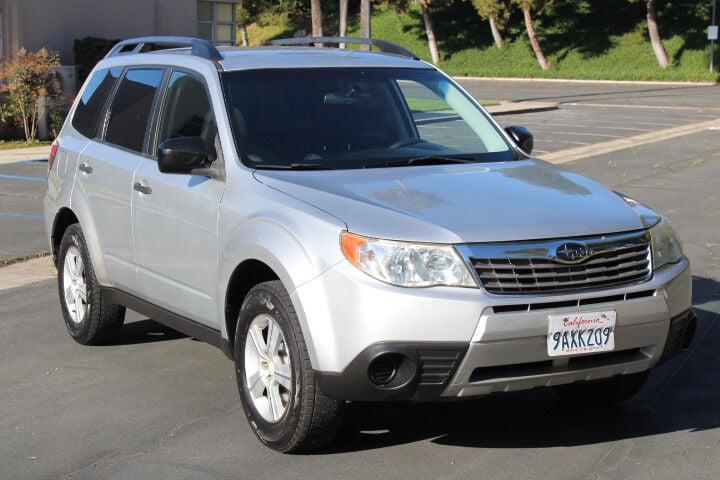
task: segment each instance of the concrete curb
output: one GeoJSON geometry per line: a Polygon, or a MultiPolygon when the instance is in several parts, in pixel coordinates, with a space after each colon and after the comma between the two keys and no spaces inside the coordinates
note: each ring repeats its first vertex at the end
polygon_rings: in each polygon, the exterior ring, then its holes
{"type": "Polygon", "coordinates": [[[0,164],[4,164],[15,163],[23,161],[47,159],[50,153],[50,146],[41,146],[39,147],[22,148],[16,149],[0,150],[0,164]]]}
{"type": "Polygon", "coordinates": [[[7,290],[42,281],[56,278],[57,272],[50,256],[43,257],[16,263],[0,268],[0,291],[7,290]]]}
{"type": "Polygon", "coordinates": [[[642,81],[620,80],[600,80],[578,79],[544,78],[503,77],[485,77],[463,76],[453,76],[453,78],[459,81],[467,80],[480,81],[495,81],[518,82],[538,82],[561,83],[598,84],[616,84],[639,85],[689,86],[713,86],[720,85],[720,82],[704,81],[692,82],[694,81],[642,81]]]}
{"type": "Polygon", "coordinates": [[[551,102],[504,102],[500,104],[484,108],[494,116],[530,113],[555,110],[559,109],[559,104],[551,102]]]}

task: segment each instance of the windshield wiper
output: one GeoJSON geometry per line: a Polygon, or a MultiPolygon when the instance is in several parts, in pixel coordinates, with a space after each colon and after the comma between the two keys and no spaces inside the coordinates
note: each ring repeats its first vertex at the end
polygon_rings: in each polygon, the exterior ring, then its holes
{"type": "Polygon", "coordinates": [[[273,164],[259,163],[252,166],[256,169],[281,170],[331,170],[335,168],[325,164],[311,163],[302,163],[280,164],[273,164]]]}
{"type": "Polygon", "coordinates": [[[363,168],[372,168],[395,167],[418,165],[430,165],[477,163],[477,160],[473,159],[469,159],[452,157],[448,157],[431,155],[432,156],[426,156],[395,160],[390,160],[377,164],[369,165],[363,168]]]}

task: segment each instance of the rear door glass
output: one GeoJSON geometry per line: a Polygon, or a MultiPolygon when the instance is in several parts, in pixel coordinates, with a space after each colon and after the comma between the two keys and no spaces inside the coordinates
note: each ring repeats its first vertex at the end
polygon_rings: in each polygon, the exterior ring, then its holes
{"type": "Polygon", "coordinates": [[[98,118],[115,83],[122,73],[123,67],[117,67],[97,71],[91,78],[77,105],[72,122],[73,127],[84,136],[91,138],[95,136],[98,118]]]}
{"type": "Polygon", "coordinates": [[[138,152],[142,152],[149,120],[155,97],[162,81],[165,71],[161,69],[132,69],[127,72],[121,83],[110,107],[109,118],[105,135],[105,141],[114,145],[138,152]]]}

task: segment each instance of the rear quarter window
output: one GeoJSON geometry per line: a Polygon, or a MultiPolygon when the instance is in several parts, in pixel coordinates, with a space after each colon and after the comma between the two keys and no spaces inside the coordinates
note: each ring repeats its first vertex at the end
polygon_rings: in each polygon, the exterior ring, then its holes
{"type": "Polygon", "coordinates": [[[98,119],[110,93],[123,70],[121,66],[97,71],[90,79],[86,88],[78,102],[72,122],[73,127],[83,135],[90,138],[95,136],[98,119]]]}

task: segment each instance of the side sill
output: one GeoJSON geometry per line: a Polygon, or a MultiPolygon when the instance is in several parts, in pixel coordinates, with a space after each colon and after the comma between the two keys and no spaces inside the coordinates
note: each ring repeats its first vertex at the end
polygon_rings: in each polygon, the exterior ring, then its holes
{"type": "Polygon", "coordinates": [[[233,354],[228,341],[224,339],[219,331],[177,314],[118,289],[111,287],[101,287],[102,293],[109,303],[122,305],[149,317],[155,321],[189,336],[219,348],[229,359],[233,360],[233,354]]]}

